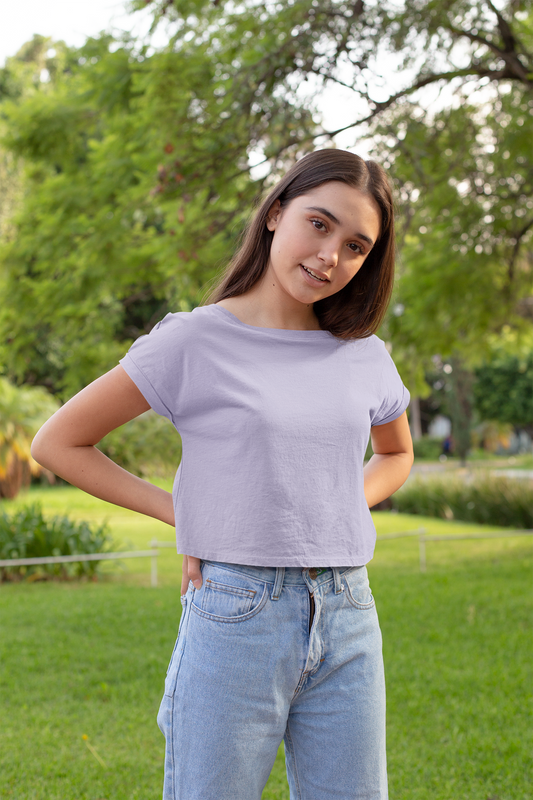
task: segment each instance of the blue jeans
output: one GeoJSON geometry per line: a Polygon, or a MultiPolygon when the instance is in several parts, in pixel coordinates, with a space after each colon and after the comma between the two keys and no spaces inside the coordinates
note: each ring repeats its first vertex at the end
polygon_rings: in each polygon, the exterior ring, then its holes
{"type": "Polygon", "coordinates": [[[206,561],[202,563],[203,585],[198,591],[189,583],[176,643],[167,674],[158,723],[166,739],[164,800],[259,800],[275,760],[280,743],[284,739],[291,800],[387,800],[385,750],[385,693],[380,630],[365,566],[316,569],[255,567],[206,561]]]}

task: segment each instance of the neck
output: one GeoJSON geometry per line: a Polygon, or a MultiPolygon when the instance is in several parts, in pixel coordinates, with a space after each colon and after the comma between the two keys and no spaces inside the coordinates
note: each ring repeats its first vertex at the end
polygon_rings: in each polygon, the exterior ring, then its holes
{"type": "Polygon", "coordinates": [[[267,274],[245,294],[223,300],[218,303],[236,316],[244,323],[252,326],[288,330],[320,330],[320,326],[314,311],[313,304],[306,304],[299,302],[282,291],[280,287],[275,284],[267,274]]]}

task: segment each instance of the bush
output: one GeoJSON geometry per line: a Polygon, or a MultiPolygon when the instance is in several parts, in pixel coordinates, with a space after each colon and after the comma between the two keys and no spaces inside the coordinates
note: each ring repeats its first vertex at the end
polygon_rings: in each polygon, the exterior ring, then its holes
{"type": "MultiPolygon", "coordinates": [[[[67,517],[56,517],[45,519],[41,507],[35,504],[15,512],[10,516],[0,511],[0,559],[12,559],[109,552],[113,550],[113,543],[106,524],[93,527],[86,521],[75,522],[67,517]]],[[[34,580],[43,577],[57,577],[63,579],[86,576],[95,577],[100,561],[66,563],[29,566],[18,566],[0,567],[0,580],[5,581],[28,577],[34,580]]]]}
{"type": "Polygon", "coordinates": [[[181,456],[181,440],[176,430],[168,420],[152,411],[148,411],[108,434],[98,445],[99,449],[115,462],[127,470],[144,478],[156,476],[165,477],[173,476],[180,462],[181,456]]]}
{"type": "Polygon", "coordinates": [[[399,512],[437,517],[498,526],[506,526],[518,529],[533,529],[533,486],[530,481],[494,476],[489,473],[482,473],[466,480],[456,476],[433,477],[425,479],[417,478],[409,480],[405,486],[393,496],[393,508],[399,512]]]}
{"type": "Polygon", "coordinates": [[[417,460],[423,459],[432,460],[438,460],[443,451],[443,439],[426,436],[413,441],[414,455],[417,460]]]}

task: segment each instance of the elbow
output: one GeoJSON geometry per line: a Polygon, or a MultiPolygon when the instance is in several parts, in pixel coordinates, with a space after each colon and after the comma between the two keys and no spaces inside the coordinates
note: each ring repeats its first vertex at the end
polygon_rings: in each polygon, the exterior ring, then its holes
{"type": "Polygon", "coordinates": [[[404,464],[403,477],[401,485],[403,485],[409,476],[414,462],[414,454],[412,448],[404,454],[404,458],[403,460],[404,464]]]}
{"type": "Polygon", "coordinates": [[[37,463],[46,468],[48,468],[47,459],[47,453],[49,449],[46,442],[46,438],[43,434],[43,429],[41,428],[33,439],[30,452],[32,457],[37,463]]]}
{"type": "Polygon", "coordinates": [[[406,473],[406,479],[409,475],[414,462],[414,453],[412,445],[404,454],[404,461],[406,473]]]}

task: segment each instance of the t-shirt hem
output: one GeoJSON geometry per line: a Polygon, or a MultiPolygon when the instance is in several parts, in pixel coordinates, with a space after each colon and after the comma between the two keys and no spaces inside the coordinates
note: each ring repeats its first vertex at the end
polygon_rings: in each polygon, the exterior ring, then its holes
{"type": "Polygon", "coordinates": [[[409,405],[410,399],[410,394],[405,390],[407,394],[406,402],[404,402],[399,410],[397,410],[389,416],[377,422],[372,422],[371,427],[377,427],[386,424],[395,420],[399,418],[406,410],[409,405]]]}
{"type": "MultiPolygon", "coordinates": [[[[266,567],[294,567],[303,569],[313,567],[357,567],[366,565],[373,557],[373,551],[369,554],[353,556],[325,554],[321,557],[293,556],[289,558],[282,558],[271,557],[262,559],[248,555],[231,553],[193,550],[185,547],[187,554],[201,560],[222,562],[247,566],[266,567]]],[[[182,549],[178,547],[178,553],[182,555],[182,549]]]]}
{"type": "Polygon", "coordinates": [[[130,353],[127,353],[119,362],[130,378],[135,384],[152,409],[157,413],[172,420],[172,414],[160,398],[153,386],[141,369],[135,362],[130,353]]]}

